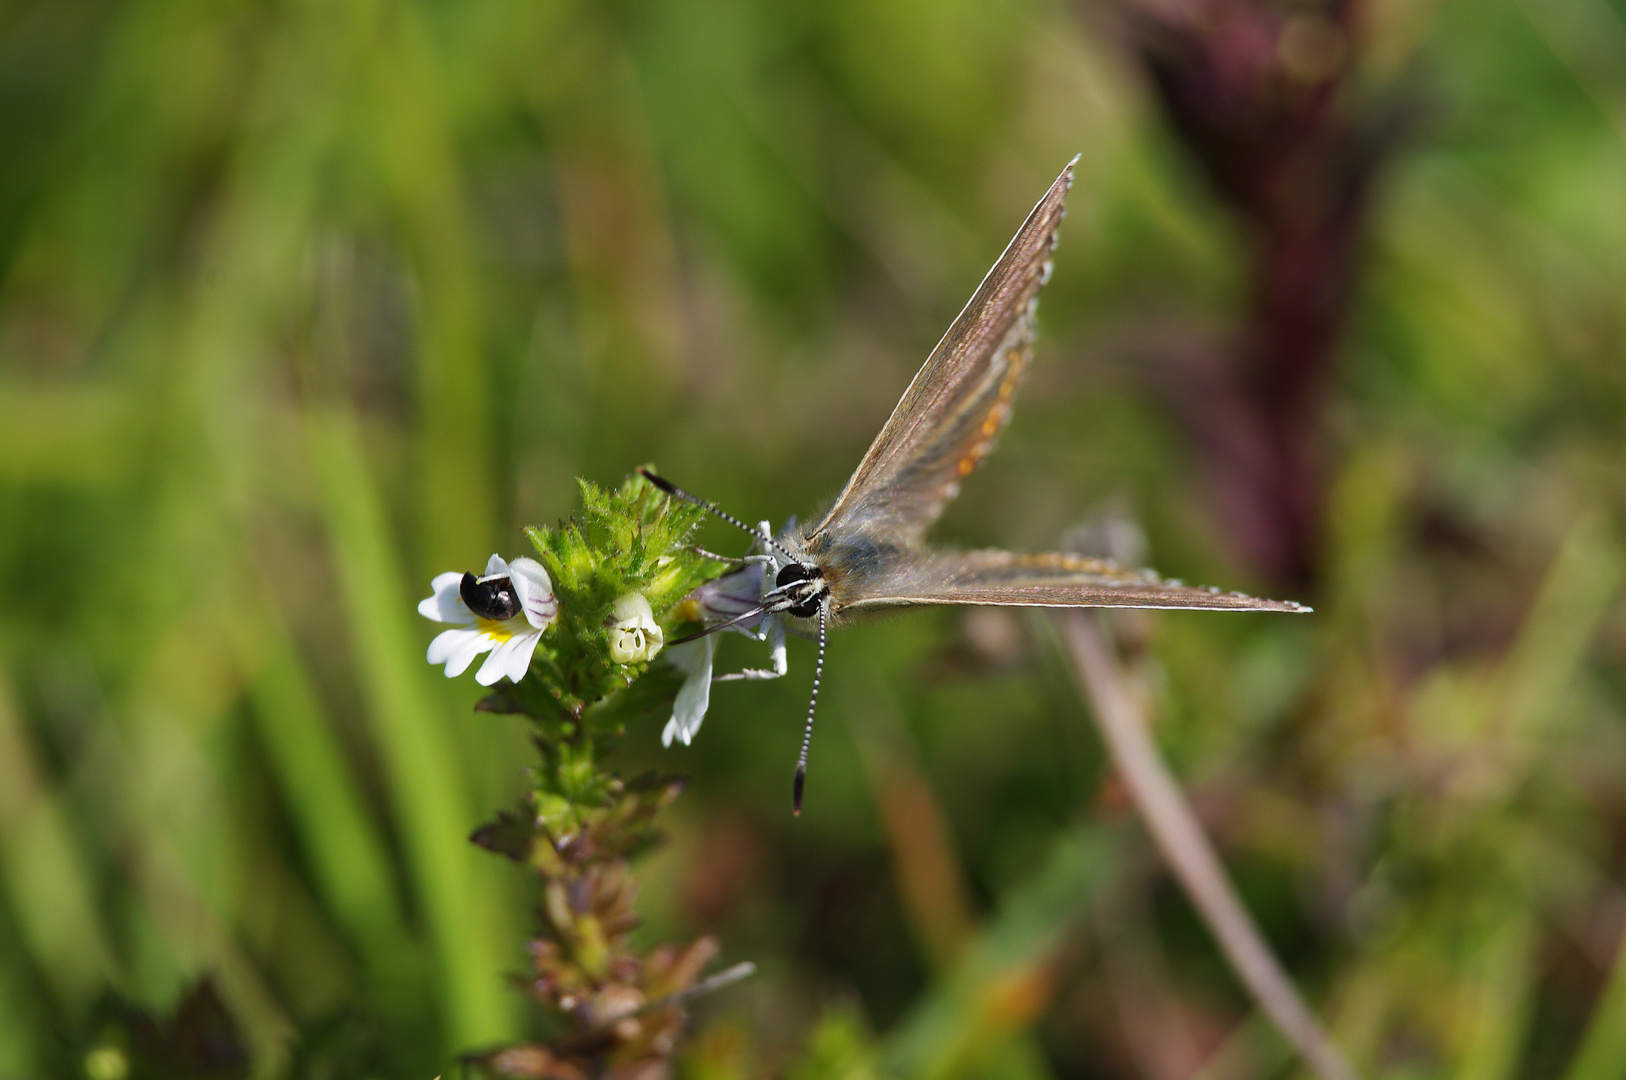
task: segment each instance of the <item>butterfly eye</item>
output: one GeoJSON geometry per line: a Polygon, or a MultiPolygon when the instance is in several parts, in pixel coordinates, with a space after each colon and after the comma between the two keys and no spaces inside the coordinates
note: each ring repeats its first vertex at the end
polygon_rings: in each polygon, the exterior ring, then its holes
{"type": "Polygon", "coordinates": [[[791,562],[778,571],[775,581],[776,585],[782,587],[798,581],[809,580],[813,575],[812,569],[800,563],[791,562]]]}
{"type": "Polygon", "coordinates": [[[465,572],[460,582],[459,594],[470,611],[479,617],[496,621],[504,621],[516,615],[520,609],[520,602],[511,580],[507,577],[498,577],[479,579],[474,574],[465,572]]]}

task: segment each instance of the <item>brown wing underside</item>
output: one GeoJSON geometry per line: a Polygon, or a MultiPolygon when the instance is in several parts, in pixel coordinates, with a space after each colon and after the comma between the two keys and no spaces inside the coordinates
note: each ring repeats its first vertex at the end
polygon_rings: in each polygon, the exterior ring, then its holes
{"type": "Polygon", "coordinates": [[[1020,555],[1002,551],[924,553],[906,564],[883,570],[864,582],[860,595],[845,604],[838,588],[832,597],[835,614],[860,612],[890,607],[931,604],[1061,607],[1112,607],[1309,612],[1309,608],[1293,602],[1271,600],[1163,580],[1149,570],[1123,570],[1103,561],[1065,554],[1020,555]]]}
{"type": "Polygon", "coordinates": [[[1030,359],[1036,296],[1048,277],[1052,253],[1076,162],[1075,156],[1044,195],[917,374],[825,519],[811,533],[859,531],[907,546],[917,544],[968,475],[984,457],[1008,419],[1011,403],[1030,359]]]}

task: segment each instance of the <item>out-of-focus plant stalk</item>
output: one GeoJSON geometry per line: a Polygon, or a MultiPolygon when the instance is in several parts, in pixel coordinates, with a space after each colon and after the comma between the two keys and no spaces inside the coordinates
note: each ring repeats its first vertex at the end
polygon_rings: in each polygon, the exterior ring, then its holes
{"type": "Polygon", "coordinates": [[[1107,640],[1097,616],[1080,610],[1057,615],[1093,718],[1153,838],[1195,908],[1215,938],[1235,973],[1278,1029],[1322,1080],[1357,1080],[1357,1076],[1298,993],[1237,894],[1193,812],[1159,754],[1142,713],[1107,640]]]}
{"type": "Polygon", "coordinates": [[[1360,46],[1358,0],[1206,0],[1170,5],[1156,0],[1114,0],[1107,7],[1121,16],[1125,47],[1141,63],[1173,131],[1249,238],[1248,308],[1223,341],[1196,334],[1163,356],[1164,391],[1200,453],[1214,507],[1249,564],[1272,580],[1303,585],[1315,579],[1325,487],[1319,434],[1339,341],[1352,300],[1374,188],[1382,166],[1408,125],[1404,102],[1352,91],[1360,46]]]}

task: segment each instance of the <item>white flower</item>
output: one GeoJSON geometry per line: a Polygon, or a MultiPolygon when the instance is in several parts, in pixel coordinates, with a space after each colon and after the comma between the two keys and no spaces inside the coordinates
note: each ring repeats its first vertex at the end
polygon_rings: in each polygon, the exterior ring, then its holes
{"type": "MultiPolygon", "coordinates": [[[[670,648],[667,658],[687,676],[674,701],[672,715],[662,733],[663,745],[670,746],[675,739],[688,746],[700,728],[709,704],[710,686],[713,681],[777,678],[785,674],[787,667],[782,617],[774,615],[746,619],[727,628],[770,643],[772,670],[752,669],[721,676],[712,675],[718,635],[714,633],[670,648]]],[[[680,605],[680,614],[707,627],[720,626],[760,606],[767,576],[763,566],[755,563],[696,588],[680,605]]]]}
{"type": "Polygon", "coordinates": [[[546,570],[535,560],[520,557],[508,563],[493,553],[482,576],[452,572],[437,575],[432,582],[433,594],[418,604],[419,614],[436,621],[457,626],[441,633],[429,645],[426,658],[430,664],[444,665],[447,678],[459,676],[481,653],[491,653],[475,676],[480,685],[490,686],[505,676],[516,683],[524,678],[542,632],[556,620],[559,606],[546,570]]]}
{"type": "Polygon", "coordinates": [[[662,648],[664,638],[662,630],[655,621],[652,609],[646,597],[634,591],[619,598],[613,608],[609,633],[611,658],[618,663],[628,664],[646,661],[653,658],[662,648]]]}

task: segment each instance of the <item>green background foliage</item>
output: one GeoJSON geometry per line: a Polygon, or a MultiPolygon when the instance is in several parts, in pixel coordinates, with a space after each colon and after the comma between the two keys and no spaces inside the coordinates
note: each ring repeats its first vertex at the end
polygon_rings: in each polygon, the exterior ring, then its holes
{"type": "MultiPolygon", "coordinates": [[[[80,1076],[105,993],[160,1012],[210,974],[263,1072],[434,1077],[458,1050],[524,1036],[531,1020],[504,975],[524,969],[533,882],[466,836],[528,788],[525,722],[471,711],[481,690],[422,663],[434,628],[412,610],[435,573],[528,553],[523,531],[578,510],[577,475],[611,488],[643,460],[751,521],[809,514],[836,491],[932,344],[1060,165],[1083,151],[1030,380],[1002,443],[938,527],[944,542],[1044,549],[1105,506],[1136,518],[1164,574],[1264,591],[1215,515],[1197,453],[1140,373],[1147,339],[1225,330],[1246,306],[1244,233],[1185,155],[1110,21],[1092,4],[682,2],[18,0],[0,9],[0,1077],[80,1076]]],[[[1366,1076],[1601,1080],[1626,1074],[1626,623],[1619,597],[1626,481],[1626,9],[1614,0],[1386,0],[1365,5],[1357,88],[1403,86],[1421,115],[1377,187],[1353,309],[1321,428],[1328,477],[1315,616],[1168,614],[1131,623],[1159,735],[1270,940],[1366,1076]]],[[[788,794],[813,655],[793,639],[787,680],[720,685],[694,746],[662,750],[659,715],[630,727],[612,762],[622,774],[686,772],[666,848],[642,862],[645,943],[719,935],[724,961],[755,960],[762,974],[703,1002],[687,1075],[1104,1077],[1287,1076],[1293,1071],[1133,824],[1046,622],[943,610],[860,625],[832,638],[804,817],[791,819],[788,794]]],[[[737,635],[720,650],[724,671],[763,662],[737,635]]],[[[711,523],[699,535],[712,550],[743,551],[742,537],[711,523]]]]}

